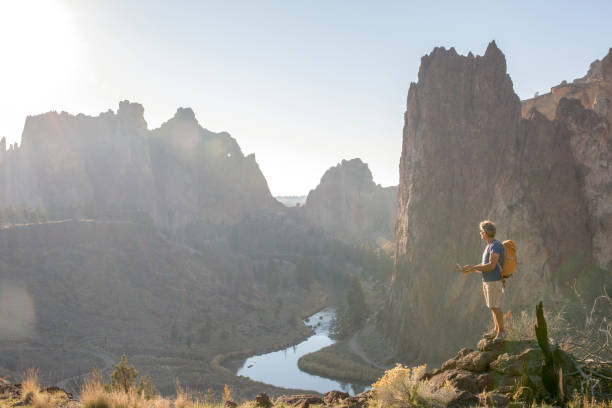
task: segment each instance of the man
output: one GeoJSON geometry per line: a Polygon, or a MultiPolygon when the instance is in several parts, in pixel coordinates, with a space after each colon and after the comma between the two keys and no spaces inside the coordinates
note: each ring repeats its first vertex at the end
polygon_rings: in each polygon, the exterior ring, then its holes
{"type": "Polygon", "coordinates": [[[493,319],[494,327],[492,331],[485,333],[484,337],[490,339],[494,338],[497,341],[503,340],[506,334],[504,330],[503,320],[503,316],[501,308],[501,301],[503,290],[503,284],[501,270],[501,266],[503,259],[503,246],[498,240],[494,239],[496,232],[496,227],[494,223],[488,219],[479,223],[481,239],[487,243],[482,256],[482,263],[477,265],[465,265],[461,270],[465,273],[476,271],[481,273],[483,281],[483,288],[485,299],[487,306],[490,310],[493,319]]]}

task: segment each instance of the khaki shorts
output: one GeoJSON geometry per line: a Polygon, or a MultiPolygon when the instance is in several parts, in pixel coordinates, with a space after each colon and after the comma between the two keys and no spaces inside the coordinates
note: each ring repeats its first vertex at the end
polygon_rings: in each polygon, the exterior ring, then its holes
{"type": "Polygon", "coordinates": [[[483,290],[487,307],[491,309],[492,308],[501,308],[501,301],[503,290],[503,284],[501,280],[497,281],[483,282],[483,290]]]}

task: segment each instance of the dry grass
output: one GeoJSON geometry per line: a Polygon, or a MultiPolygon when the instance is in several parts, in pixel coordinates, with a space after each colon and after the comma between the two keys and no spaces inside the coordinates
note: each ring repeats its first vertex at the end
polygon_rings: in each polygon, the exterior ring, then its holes
{"type": "MultiPolygon", "coordinates": [[[[535,312],[528,312],[524,310],[516,314],[509,312],[504,316],[504,323],[508,340],[533,340],[535,336],[534,327],[536,321],[535,312]]],[[[567,328],[568,323],[563,316],[563,311],[554,313],[548,311],[544,311],[544,315],[547,323],[548,333],[549,337],[558,340],[567,328]]]]}
{"type": "Polygon", "coordinates": [[[127,391],[119,390],[106,390],[103,384],[98,381],[90,380],[85,383],[81,392],[81,400],[83,408],[221,408],[223,405],[219,403],[207,403],[194,398],[190,392],[182,387],[177,381],[176,397],[173,400],[159,396],[151,399],[147,399],[142,395],[136,392],[133,388],[127,391]]]}
{"type": "Polygon", "coordinates": [[[38,392],[33,395],[32,401],[32,408],[53,408],[58,406],[58,400],[51,394],[44,392],[38,392]]]}
{"type": "Polygon", "coordinates": [[[33,401],[35,397],[37,397],[40,392],[40,387],[38,375],[38,371],[34,369],[29,369],[25,371],[22,377],[22,397],[24,401],[33,401]]]}
{"type": "Polygon", "coordinates": [[[594,398],[591,398],[585,395],[581,395],[575,394],[571,401],[568,401],[567,406],[569,408],[612,408],[612,401],[598,401],[594,398]]]}
{"type": "Polygon", "coordinates": [[[423,377],[426,371],[426,365],[410,368],[398,364],[395,368],[386,371],[382,378],[372,386],[376,399],[374,405],[378,407],[392,407],[396,406],[407,407],[445,407],[456,394],[456,390],[451,385],[446,385],[437,390],[433,388],[428,380],[424,380],[423,377]]]}

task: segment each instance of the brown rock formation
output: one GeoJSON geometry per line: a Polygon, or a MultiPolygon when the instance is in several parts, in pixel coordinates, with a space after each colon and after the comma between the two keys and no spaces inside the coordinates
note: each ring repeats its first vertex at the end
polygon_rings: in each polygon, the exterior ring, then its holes
{"type": "Polygon", "coordinates": [[[552,88],[551,92],[523,102],[522,111],[525,117],[534,109],[544,114],[551,120],[555,118],[567,128],[573,155],[576,161],[589,212],[589,228],[593,234],[594,255],[602,267],[607,267],[612,261],[612,246],[608,243],[612,232],[612,132],[610,128],[612,120],[612,48],[606,57],[592,63],[587,75],[570,83],[564,83],[552,88]]]}
{"type": "MultiPolygon", "coordinates": [[[[519,263],[517,275],[508,282],[505,303],[515,309],[531,306],[543,297],[557,297],[601,258],[590,226],[594,223],[586,180],[591,173],[581,177],[579,169],[593,164],[582,164],[576,146],[582,146],[585,152],[604,137],[594,132],[605,118],[593,111],[581,112],[572,104],[560,103],[554,122],[534,109],[525,119],[521,115],[521,104],[512,87],[512,82],[506,71],[505,57],[492,41],[483,56],[460,56],[452,49],[437,48],[422,60],[417,83],[411,84],[408,96],[400,170],[398,221],[396,225],[396,261],[390,299],[379,321],[405,357],[437,358],[481,333],[489,319],[483,303],[480,276],[458,275],[453,268],[456,262],[463,264],[478,262],[484,246],[478,235],[478,222],[486,217],[498,222],[498,239],[513,239],[518,245],[519,263]]],[[[612,186],[601,181],[607,177],[591,177],[603,195],[610,194],[612,186]]],[[[605,224],[601,234],[611,239],[605,224]]],[[[583,163],[589,163],[588,153],[584,153],[583,163]]]]}
{"type": "Polygon", "coordinates": [[[153,130],[150,144],[153,160],[153,170],[158,192],[158,209],[157,218],[160,224],[173,228],[187,224],[192,221],[232,222],[240,219],[247,215],[261,212],[278,210],[284,208],[271,195],[266,181],[255,160],[254,153],[245,157],[236,141],[226,132],[214,133],[202,128],[197,121],[192,110],[179,108],[175,116],[163,124],[159,129],[153,130]]]}
{"type": "MultiPolygon", "coordinates": [[[[522,403],[531,403],[534,398],[539,401],[553,399],[544,386],[543,377],[544,356],[536,341],[523,340],[495,342],[482,339],[478,344],[478,350],[463,349],[454,357],[444,362],[441,368],[425,373],[424,377],[435,390],[449,384],[455,388],[456,398],[447,406],[473,406],[479,403],[486,406],[505,407],[510,401],[518,399],[522,403]],[[530,399],[520,398],[516,391],[522,387],[528,389],[530,399]]],[[[568,395],[580,388],[580,379],[568,354],[558,349],[559,367],[564,371],[563,386],[568,395]]]]}
{"type": "Polygon", "coordinates": [[[214,133],[202,128],[197,122],[191,109],[179,109],[175,117],[156,130],[149,131],[143,116],[144,110],[141,105],[122,101],[116,114],[110,110],[95,117],[52,112],[27,118],[20,147],[13,146],[5,152],[5,142],[0,143],[0,206],[23,204],[33,207],[44,207],[52,219],[74,217],[120,219],[148,216],[159,226],[173,230],[193,221],[232,221],[252,212],[277,209],[281,207],[271,196],[265,180],[253,156],[244,157],[236,141],[226,133],[214,133]]]}
{"type": "Polygon", "coordinates": [[[372,175],[367,165],[357,158],[350,160],[344,160],[338,165],[327,170],[323,176],[319,185],[309,193],[305,204],[300,209],[301,213],[313,224],[325,231],[340,238],[351,242],[360,241],[374,241],[378,238],[391,239],[397,211],[397,187],[382,187],[374,183],[372,175]]]}

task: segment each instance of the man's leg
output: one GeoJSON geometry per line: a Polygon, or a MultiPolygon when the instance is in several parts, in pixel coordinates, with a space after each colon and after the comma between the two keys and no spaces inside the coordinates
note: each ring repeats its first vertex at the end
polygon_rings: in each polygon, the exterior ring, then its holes
{"type": "Polygon", "coordinates": [[[504,331],[503,319],[503,315],[501,309],[502,308],[497,307],[495,308],[491,308],[491,310],[495,324],[495,327],[498,332],[503,331],[504,331]]]}
{"type": "Polygon", "coordinates": [[[492,308],[490,309],[494,326],[494,331],[495,333],[499,332],[499,329],[498,320],[496,316],[495,308],[492,308]]]}

